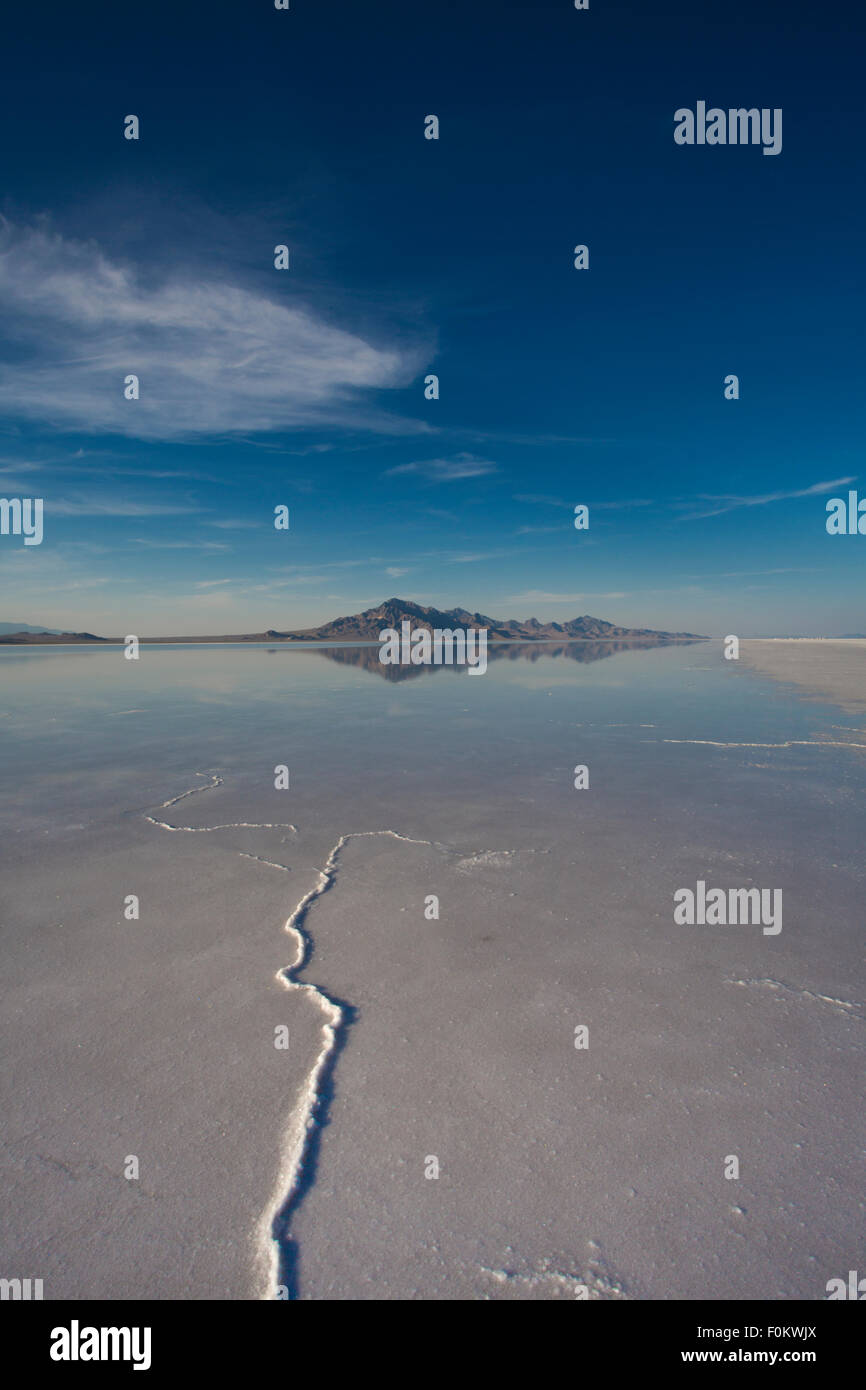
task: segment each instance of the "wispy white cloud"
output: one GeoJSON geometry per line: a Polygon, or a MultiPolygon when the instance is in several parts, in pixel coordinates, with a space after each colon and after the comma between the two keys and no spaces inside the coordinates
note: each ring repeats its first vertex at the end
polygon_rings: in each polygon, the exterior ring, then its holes
{"type": "Polygon", "coordinates": [[[112,450],[78,450],[54,456],[24,458],[0,456],[0,479],[10,474],[19,475],[39,472],[49,474],[52,478],[97,476],[101,479],[117,476],[130,476],[142,479],[170,481],[182,480],[215,483],[225,481],[210,473],[173,467],[155,468],[125,460],[112,450]]]}
{"type": "Polygon", "coordinates": [[[599,510],[626,510],[634,508],[640,508],[654,505],[651,499],[637,498],[639,499],[626,499],[604,502],[593,502],[589,504],[592,509],[599,510]]]}
{"type": "Polygon", "coordinates": [[[45,466],[41,463],[28,460],[1,458],[0,463],[0,474],[4,479],[8,474],[21,475],[27,473],[43,471],[45,466]]]}
{"type": "MultiPolygon", "coordinates": [[[[633,508],[640,508],[654,505],[651,499],[639,498],[629,498],[610,501],[587,501],[591,510],[625,510],[633,508]]],[[[556,497],[544,494],[515,494],[513,500],[530,505],[544,505],[568,510],[573,512],[575,503],[556,497]]]]}
{"type": "Polygon", "coordinates": [[[780,491],[750,496],[727,494],[718,495],[701,494],[699,500],[716,504],[705,510],[695,511],[681,517],[680,520],[689,520],[702,519],[722,514],[738,508],[768,505],[777,502],[814,496],[828,493],[840,487],[846,486],[856,481],[856,477],[852,476],[817,483],[806,488],[780,491]]]}
{"type": "Polygon", "coordinates": [[[497,559],[512,557],[513,551],[504,549],[485,552],[442,552],[442,558],[446,563],[465,564],[497,559]]]}
{"type": "Polygon", "coordinates": [[[46,516],[77,517],[91,516],[145,518],[161,516],[190,514],[199,510],[195,505],[181,504],[164,501],[145,502],[119,497],[107,497],[100,494],[79,494],[72,497],[54,500],[45,499],[46,516]]]}
{"type": "Polygon", "coordinates": [[[427,425],[397,418],[369,403],[371,390],[406,386],[426,359],[426,348],[377,346],[333,325],[286,293],[285,277],[276,276],[272,295],[219,280],[181,278],[153,283],[132,267],[110,260],[96,244],[69,240],[42,227],[19,229],[4,221],[0,226],[0,296],[4,304],[2,336],[16,351],[6,353],[0,377],[0,409],[13,420],[39,420],[43,425],[157,440],[271,431],[323,424],[375,429],[390,433],[424,433],[427,425]],[[124,399],[123,380],[129,373],[139,376],[141,395],[137,402],[124,399]]]}
{"type": "Polygon", "coordinates": [[[540,494],[514,494],[514,500],[524,504],[535,505],[547,505],[559,508],[573,508],[574,504],[570,504],[561,498],[540,494]]]}
{"type": "Polygon", "coordinates": [[[800,573],[817,573],[822,571],[814,567],[781,567],[774,568],[744,571],[731,571],[708,575],[694,575],[688,576],[692,579],[710,580],[718,579],[763,576],[800,573]]]}
{"type": "Polygon", "coordinates": [[[564,522],[557,525],[543,526],[524,526],[516,529],[513,534],[518,536],[523,535],[561,533],[565,530],[564,522]]]}
{"type": "Polygon", "coordinates": [[[415,474],[431,482],[439,483],[483,476],[497,472],[497,465],[491,461],[477,457],[470,453],[462,452],[451,458],[437,458],[402,464],[386,470],[382,476],[391,476],[415,474]]]}
{"type": "Polygon", "coordinates": [[[458,434],[464,439],[479,442],[490,442],[529,446],[534,448],[559,445],[570,446],[617,444],[623,442],[613,437],[571,436],[539,433],[535,434],[518,433],[509,431],[494,431],[455,427],[442,427],[441,433],[454,435],[458,434]]]}
{"type": "Polygon", "coordinates": [[[349,559],[337,561],[316,561],[304,564],[299,563],[287,565],[271,566],[269,572],[281,576],[293,577],[305,572],[315,571],[317,573],[329,569],[342,569],[375,564],[384,562],[371,557],[363,559],[349,559]]]}
{"type": "Polygon", "coordinates": [[[624,592],[590,593],[560,593],[538,590],[528,590],[523,593],[512,595],[499,601],[504,604],[547,603],[578,604],[593,599],[609,600],[622,599],[629,596],[624,592]]]}
{"type": "MultiPolygon", "coordinates": [[[[22,548],[0,552],[0,592],[15,595],[16,602],[25,606],[48,599],[53,606],[73,592],[94,590],[133,582],[131,576],[118,576],[92,573],[81,561],[80,556],[72,557],[40,548],[22,548]]],[[[53,621],[46,621],[47,626],[54,627],[63,625],[53,621]]]]}
{"type": "MultiPolygon", "coordinates": [[[[131,543],[147,548],[158,549],[199,550],[210,552],[224,552],[229,551],[233,548],[224,542],[208,542],[189,539],[177,540],[169,540],[133,537],[131,543]]],[[[87,550],[91,552],[94,548],[88,542],[87,550]]]]}

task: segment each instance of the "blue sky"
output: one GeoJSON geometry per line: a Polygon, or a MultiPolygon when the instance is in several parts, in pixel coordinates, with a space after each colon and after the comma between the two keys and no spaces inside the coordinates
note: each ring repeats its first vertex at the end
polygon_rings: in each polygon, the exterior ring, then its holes
{"type": "Polygon", "coordinates": [[[0,536],[1,619],[113,633],[218,633],[307,626],[397,594],[442,607],[460,604],[500,617],[570,618],[586,612],[625,624],[714,633],[865,631],[866,537],[826,535],[825,501],[866,484],[861,462],[864,430],[862,10],[756,0],[713,7],[592,0],[586,13],[561,0],[525,4],[294,0],[288,13],[261,3],[168,5],[46,5],[8,20],[0,97],[3,138],[0,255],[0,495],[45,499],[43,545],[0,536]],[[703,100],[720,107],[783,108],[783,152],[774,158],[753,147],[680,147],[673,142],[674,112],[703,100]],[[590,530],[574,531],[574,504],[590,505],[590,530]],[[126,374],[140,375],[141,400],[123,400],[126,374]],[[274,245],[290,246],[291,270],[274,270],[274,245]],[[590,246],[590,270],[574,270],[572,247],[590,246]],[[275,505],[291,508],[290,531],[273,530],[275,505]],[[423,139],[425,115],[439,115],[440,140],[423,139]],[[424,400],[424,377],[440,376],[440,400],[424,400]],[[141,120],[139,141],[122,138],[128,113],[141,120]],[[727,374],[739,375],[740,400],[724,400],[727,374]]]}

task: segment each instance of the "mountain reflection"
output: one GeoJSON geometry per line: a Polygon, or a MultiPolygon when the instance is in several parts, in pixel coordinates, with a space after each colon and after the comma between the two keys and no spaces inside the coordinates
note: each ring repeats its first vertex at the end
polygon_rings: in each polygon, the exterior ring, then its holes
{"type": "MultiPolygon", "coordinates": [[[[585,639],[563,642],[541,640],[524,642],[488,644],[487,655],[488,664],[498,660],[524,660],[536,663],[540,658],[559,657],[582,663],[598,661],[624,652],[670,646],[693,645],[698,639],[657,640],[649,639],[615,639],[599,641],[585,639]]],[[[380,645],[376,643],[360,646],[306,646],[301,649],[306,653],[313,652],[331,661],[361,669],[392,683],[447,671],[453,675],[465,675],[469,671],[466,665],[419,665],[385,664],[379,660],[380,645]]],[[[269,654],[287,651],[286,646],[268,648],[269,654]]]]}

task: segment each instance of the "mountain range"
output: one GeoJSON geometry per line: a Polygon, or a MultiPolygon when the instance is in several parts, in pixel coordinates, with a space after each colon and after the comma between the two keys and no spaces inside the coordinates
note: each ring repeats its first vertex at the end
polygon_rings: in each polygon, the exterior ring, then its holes
{"type": "MultiPolygon", "coordinates": [[[[648,639],[653,640],[695,640],[700,634],[621,627],[588,615],[563,622],[541,622],[535,618],[523,620],[498,620],[461,608],[441,610],[398,598],[392,598],[359,614],[338,618],[313,628],[285,631],[270,630],[254,634],[206,636],[140,637],[140,642],[157,643],[201,642],[323,642],[378,641],[380,632],[388,627],[399,630],[403,621],[409,621],[413,628],[440,629],[487,629],[489,641],[648,639]]],[[[0,644],[121,643],[123,638],[97,636],[91,633],[49,633],[30,629],[26,624],[12,633],[10,624],[0,624],[0,644]]]]}
{"type": "Polygon", "coordinates": [[[379,640],[379,633],[386,628],[399,629],[402,622],[407,619],[415,629],[488,629],[488,640],[533,640],[631,638],[694,638],[697,634],[660,632],[647,629],[624,628],[587,615],[561,623],[553,622],[543,623],[534,617],[524,620],[500,620],[461,608],[441,610],[398,598],[392,598],[359,614],[333,620],[318,627],[297,632],[266,635],[290,640],[327,641],[348,640],[379,640]]]}

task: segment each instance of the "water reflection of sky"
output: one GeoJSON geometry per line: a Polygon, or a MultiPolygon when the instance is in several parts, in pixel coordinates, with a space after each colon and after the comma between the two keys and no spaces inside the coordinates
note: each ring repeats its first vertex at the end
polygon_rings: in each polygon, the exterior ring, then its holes
{"type": "Polygon", "coordinates": [[[483,677],[469,679],[464,671],[439,669],[433,679],[383,680],[373,665],[378,647],[349,647],[324,651],[297,647],[145,646],[139,661],[127,661],[119,648],[8,648],[0,651],[0,730],[9,799],[40,774],[82,772],[94,794],[101,774],[134,778],[164,769],[167,779],[205,768],[219,768],[252,785],[266,785],[277,762],[291,767],[293,802],[365,795],[372,785],[401,805],[468,792],[481,799],[521,793],[544,798],[546,787],[568,785],[568,766],[596,761],[598,794],[655,779],[660,795],[681,796],[683,779],[717,777],[722,798],[734,766],[768,764],[778,771],[804,768],[833,787],[861,776],[862,755],[844,750],[721,750],[664,740],[701,740],[734,744],[857,738],[844,730],[858,723],[831,706],[800,699],[788,688],[723,660],[720,643],[622,648],[598,654],[599,644],[514,644],[498,649],[483,677]]]}

